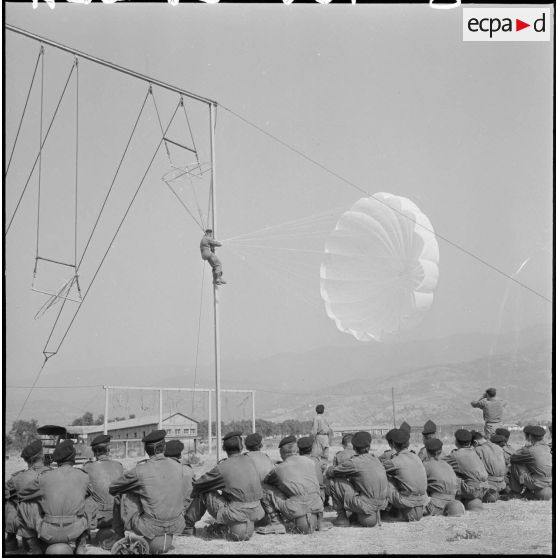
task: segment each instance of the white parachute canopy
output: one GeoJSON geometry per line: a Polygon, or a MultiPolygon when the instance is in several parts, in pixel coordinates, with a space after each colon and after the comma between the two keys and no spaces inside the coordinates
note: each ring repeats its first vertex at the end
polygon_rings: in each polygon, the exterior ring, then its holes
{"type": "Polygon", "coordinates": [[[438,281],[439,249],[431,223],[415,204],[406,198],[382,192],[367,198],[362,198],[343,214],[326,240],[325,253],[320,269],[321,294],[329,317],[334,320],[339,330],[351,334],[360,341],[381,341],[392,335],[414,327],[420,323],[433,302],[433,293],[438,281]]]}

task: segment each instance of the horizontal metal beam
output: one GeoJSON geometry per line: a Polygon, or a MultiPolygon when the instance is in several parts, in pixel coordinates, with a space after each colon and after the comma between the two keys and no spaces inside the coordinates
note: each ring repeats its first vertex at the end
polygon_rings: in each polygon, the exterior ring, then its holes
{"type": "Polygon", "coordinates": [[[181,148],[189,151],[195,154],[197,154],[196,150],[188,147],[175,141],[170,139],[166,137],[164,137],[164,141],[168,142],[181,148]]]}
{"type": "MultiPolygon", "coordinates": [[[[158,390],[171,391],[183,391],[206,392],[214,392],[216,388],[197,388],[175,387],[162,387],[158,386],[150,387],[140,386],[142,387],[134,386],[116,386],[102,385],[103,389],[117,389],[140,390],[153,390],[160,391],[158,390]]],[[[255,393],[256,390],[228,389],[221,389],[220,391],[224,392],[235,393],[255,393]]]]}
{"type": "Polygon", "coordinates": [[[45,38],[25,30],[8,24],[4,24],[4,28],[32,39],[44,44],[46,44],[90,61],[104,66],[128,75],[146,82],[177,93],[186,97],[211,105],[217,106],[217,102],[208,98],[204,97],[145,75],[93,56],[45,38]]]}

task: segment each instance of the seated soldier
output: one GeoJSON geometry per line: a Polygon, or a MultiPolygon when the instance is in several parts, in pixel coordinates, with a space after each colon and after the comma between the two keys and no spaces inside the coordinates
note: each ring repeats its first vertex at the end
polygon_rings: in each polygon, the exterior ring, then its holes
{"type": "Polygon", "coordinates": [[[183,467],[175,461],[164,456],[166,430],[155,430],[143,438],[144,448],[149,458],[140,462],[133,468],[127,471],[109,486],[109,493],[114,496],[113,529],[119,538],[123,537],[126,529],[151,541],[159,537],[182,533],[184,526],[184,504],[186,492],[183,467]]]}
{"type": "Polygon", "coordinates": [[[96,461],[85,463],[82,468],[89,476],[89,495],[85,502],[85,509],[89,522],[89,530],[111,528],[113,514],[114,498],[109,492],[109,485],[123,474],[123,465],[119,462],[109,458],[109,444],[111,436],[102,434],[95,437],[90,444],[96,461]]]}
{"type": "Polygon", "coordinates": [[[385,438],[389,446],[389,449],[384,451],[379,457],[380,461],[384,461],[393,457],[398,452],[394,449],[392,437],[393,435],[398,429],[391,429],[386,433],[385,438]]]}
{"type": "Polygon", "coordinates": [[[391,459],[384,460],[383,464],[388,477],[388,500],[392,507],[402,512],[404,521],[419,521],[423,515],[424,507],[430,502],[427,493],[427,481],[425,469],[419,457],[408,449],[410,435],[407,430],[399,429],[392,434],[393,449],[397,452],[391,459]]]}
{"type": "Polygon", "coordinates": [[[260,482],[263,482],[266,476],[274,467],[274,463],[268,455],[262,451],[262,436],[258,433],[253,433],[246,436],[245,441],[245,446],[248,451],[244,454],[251,459],[257,471],[260,482]]]}
{"type": "Polygon", "coordinates": [[[489,488],[482,501],[493,503],[499,499],[499,492],[506,489],[506,481],[505,481],[507,470],[504,453],[501,447],[494,443],[487,440],[483,434],[479,432],[472,432],[472,441],[475,451],[483,463],[488,473],[488,481],[489,488]]]}
{"type": "Polygon", "coordinates": [[[333,466],[335,467],[340,465],[344,462],[348,460],[353,456],[356,455],[355,451],[352,446],[351,441],[352,443],[353,433],[343,434],[342,441],[342,447],[344,448],[336,453],[333,459],[333,466]],[[351,444],[351,447],[348,446],[351,444]]]}
{"type": "Polygon", "coordinates": [[[510,460],[511,464],[510,487],[513,492],[527,495],[539,500],[548,500],[552,498],[552,457],[549,446],[543,440],[545,433],[545,428],[538,426],[528,425],[523,430],[527,444],[512,455],[510,460]]]}
{"type": "Polygon", "coordinates": [[[326,476],[332,480],[332,497],[337,516],[334,525],[345,527],[350,524],[346,512],[351,512],[361,526],[372,527],[378,523],[379,511],[387,507],[388,482],[385,470],[378,458],[369,453],[371,441],[371,435],[367,432],[359,431],[352,438],[352,445],[357,453],[338,465],[327,469],[326,476]]]}
{"type": "Polygon", "coordinates": [[[464,429],[460,429],[455,432],[455,441],[456,449],[452,451],[450,455],[444,458],[452,467],[457,476],[460,481],[457,495],[464,504],[473,506],[482,501],[489,488],[488,481],[488,473],[484,465],[472,446],[471,448],[472,435],[470,431],[464,429]]]}
{"type": "Polygon", "coordinates": [[[289,436],[282,439],[279,445],[282,461],[265,477],[265,483],[270,486],[270,490],[264,494],[262,502],[265,511],[269,518],[269,524],[258,528],[257,532],[261,534],[282,534],[286,533],[284,521],[293,521],[297,522],[302,517],[313,523],[313,518],[307,518],[313,516],[317,523],[318,514],[323,513],[323,504],[320,495],[320,488],[316,473],[315,464],[307,457],[298,455],[297,442],[295,436],[289,436]]]}
{"type": "Polygon", "coordinates": [[[457,477],[451,466],[446,462],[441,459],[442,449],[443,446],[442,441],[436,438],[430,438],[425,441],[426,458],[423,463],[426,472],[428,485],[427,492],[430,497],[430,501],[425,510],[425,515],[443,515],[449,502],[454,502],[459,484],[457,477]]]}
{"type": "Polygon", "coordinates": [[[263,495],[262,487],[253,459],[241,453],[243,448],[241,432],[230,432],[223,437],[223,449],[227,454],[227,459],[222,460],[211,470],[193,482],[192,501],[185,515],[187,527],[193,528],[196,522],[200,520],[207,510],[216,521],[215,533],[225,532],[234,540],[247,540],[253,532],[254,523],[262,518],[264,514],[260,501],[263,495]]]}
{"type": "MultiPolygon", "coordinates": [[[[191,465],[183,462],[182,457],[182,452],[184,448],[184,444],[178,439],[168,441],[165,445],[164,456],[177,462],[182,466],[183,470],[184,500],[184,515],[192,500],[191,495],[193,487],[194,474],[191,465]]],[[[191,535],[193,534],[193,529],[186,527],[185,528],[182,534],[191,535]]]]}
{"type": "Polygon", "coordinates": [[[5,551],[18,551],[18,544],[16,535],[19,528],[22,536],[24,549],[29,548],[32,554],[43,553],[38,543],[37,533],[34,528],[24,522],[24,518],[40,513],[37,501],[21,502],[20,500],[23,489],[36,480],[41,473],[50,468],[43,464],[43,448],[40,440],[34,440],[22,450],[21,456],[27,463],[28,469],[17,472],[5,483],[5,497],[6,501],[5,514],[5,527],[7,535],[5,551]],[[28,510],[22,513],[19,508],[28,510]],[[28,509],[36,508],[33,512],[28,509]]]}
{"type": "MultiPolygon", "coordinates": [[[[40,540],[49,545],[60,543],[76,544],[75,554],[86,554],[86,546],[88,523],[85,513],[85,499],[88,493],[89,476],[82,470],[74,467],[76,452],[72,440],[68,439],[57,444],[52,455],[52,460],[58,464],[57,468],[45,470],[40,474],[21,491],[21,501],[37,501],[39,507],[19,508],[22,523],[29,526],[30,530],[36,532],[40,540]]],[[[29,539],[30,548],[36,546],[37,540],[29,539]]]]}
{"type": "Polygon", "coordinates": [[[510,434],[511,434],[509,430],[505,428],[497,428],[494,435],[504,436],[505,442],[503,445],[499,444],[503,449],[506,461],[506,464],[509,468],[510,464],[510,457],[516,452],[513,448],[509,443],[510,434]]]}
{"type": "MultiPolygon", "coordinates": [[[[437,429],[436,425],[433,421],[429,420],[424,424],[422,433],[423,443],[427,442],[426,440],[435,438],[436,430],[437,429]]],[[[422,447],[419,451],[418,455],[420,459],[424,462],[428,457],[427,451],[425,447],[422,447]]]]}

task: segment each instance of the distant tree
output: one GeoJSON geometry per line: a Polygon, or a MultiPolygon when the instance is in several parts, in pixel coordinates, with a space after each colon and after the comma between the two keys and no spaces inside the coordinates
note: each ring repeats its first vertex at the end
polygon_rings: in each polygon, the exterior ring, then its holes
{"type": "Polygon", "coordinates": [[[127,418],[132,419],[136,418],[136,415],[134,414],[129,414],[129,417],[127,418]]]}
{"type": "Polygon", "coordinates": [[[38,438],[37,430],[38,426],[38,423],[36,419],[32,419],[28,421],[20,419],[12,423],[12,427],[9,433],[9,437],[13,440],[13,447],[17,449],[21,449],[30,443],[34,439],[38,438]]]}
{"type": "Polygon", "coordinates": [[[10,435],[6,434],[4,440],[5,449],[5,453],[7,453],[12,447],[14,443],[14,441],[12,437],[10,435]]]}
{"type": "Polygon", "coordinates": [[[94,424],[96,425],[100,425],[104,424],[104,414],[100,414],[96,420],[95,420],[94,424]]]}
{"type": "Polygon", "coordinates": [[[95,424],[93,415],[91,412],[87,411],[82,416],[82,417],[77,418],[72,422],[72,426],[86,426],[95,424]]]}

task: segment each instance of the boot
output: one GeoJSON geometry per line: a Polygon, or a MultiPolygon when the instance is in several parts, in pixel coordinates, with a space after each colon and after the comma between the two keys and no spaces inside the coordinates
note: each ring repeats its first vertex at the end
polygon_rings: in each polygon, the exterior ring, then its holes
{"type": "Polygon", "coordinates": [[[341,527],[347,527],[351,524],[350,523],[345,510],[343,509],[337,511],[337,517],[333,520],[333,524],[336,526],[341,527]]]}
{"type": "Polygon", "coordinates": [[[75,553],[76,555],[87,554],[87,545],[89,541],[89,534],[87,530],[81,534],[76,541],[76,546],[75,553]]]}
{"type": "Polygon", "coordinates": [[[5,550],[6,552],[10,552],[17,551],[18,549],[18,542],[17,538],[16,533],[7,533],[7,536],[5,542],[5,550]]]}
{"type": "Polygon", "coordinates": [[[285,534],[286,530],[285,526],[280,519],[276,512],[268,513],[270,521],[268,525],[256,528],[256,532],[260,534],[285,534]]]}
{"type": "Polygon", "coordinates": [[[29,547],[29,553],[32,554],[43,554],[43,549],[41,544],[38,538],[37,537],[27,538],[26,540],[29,547]]]}
{"type": "Polygon", "coordinates": [[[325,522],[323,516],[323,512],[319,512],[318,515],[317,522],[317,526],[316,530],[319,531],[324,531],[328,530],[332,528],[332,526],[329,522],[325,522]]]}

